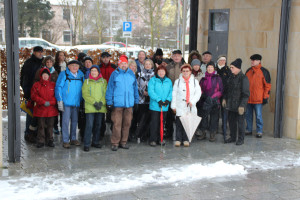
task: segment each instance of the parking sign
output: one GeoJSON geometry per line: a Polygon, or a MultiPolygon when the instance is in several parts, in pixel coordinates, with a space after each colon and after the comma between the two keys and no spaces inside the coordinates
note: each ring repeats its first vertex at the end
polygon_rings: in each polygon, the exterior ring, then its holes
{"type": "Polygon", "coordinates": [[[132,22],[123,22],[123,32],[132,32],[132,22]]]}

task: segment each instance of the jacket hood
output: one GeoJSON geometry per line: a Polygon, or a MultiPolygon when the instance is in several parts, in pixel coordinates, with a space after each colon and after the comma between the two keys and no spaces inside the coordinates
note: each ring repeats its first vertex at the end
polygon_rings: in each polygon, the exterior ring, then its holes
{"type": "Polygon", "coordinates": [[[47,67],[43,67],[42,69],[41,67],[39,74],[40,80],[42,80],[42,75],[44,71],[45,73],[45,70],[48,72],[46,72],[49,76],[49,80],[48,78],[49,81],[51,79],[51,75],[50,71],[47,67]]]}
{"type": "Polygon", "coordinates": [[[202,58],[200,54],[200,53],[195,50],[192,50],[188,57],[188,63],[191,63],[192,62],[192,58],[195,54],[200,61],[201,61],[201,57],[202,58]]]}

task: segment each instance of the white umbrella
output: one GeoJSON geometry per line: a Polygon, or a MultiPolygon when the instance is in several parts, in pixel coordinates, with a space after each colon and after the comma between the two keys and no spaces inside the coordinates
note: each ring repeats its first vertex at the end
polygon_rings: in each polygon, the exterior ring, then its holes
{"type": "Polygon", "coordinates": [[[187,114],[181,117],[180,118],[181,122],[189,140],[189,142],[191,142],[194,134],[202,118],[191,112],[187,112],[187,114]]]}

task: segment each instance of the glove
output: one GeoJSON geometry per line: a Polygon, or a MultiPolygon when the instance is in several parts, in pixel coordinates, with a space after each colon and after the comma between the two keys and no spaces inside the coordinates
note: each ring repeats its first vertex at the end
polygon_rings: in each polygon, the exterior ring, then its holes
{"type": "Polygon", "coordinates": [[[161,108],[164,104],[161,99],[158,103],[160,108],[161,108]]]}
{"type": "Polygon", "coordinates": [[[165,107],[169,105],[169,103],[170,103],[167,99],[163,104],[165,107]]]}
{"type": "Polygon", "coordinates": [[[243,107],[238,107],[238,111],[239,115],[243,115],[245,111],[245,108],[243,107]]]}
{"type": "Polygon", "coordinates": [[[93,104],[96,109],[96,110],[100,110],[102,106],[103,105],[101,105],[97,102],[96,102],[93,104]]]}
{"type": "Polygon", "coordinates": [[[57,102],[58,106],[58,110],[62,112],[64,112],[64,106],[63,101],[59,101],[57,102]]]}
{"type": "Polygon", "coordinates": [[[112,112],[113,109],[113,105],[107,105],[107,110],[110,112],[112,112]]]}
{"type": "Polygon", "coordinates": [[[50,102],[48,101],[47,100],[44,104],[45,108],[46,107],[50,106],[50,102]]]}
{"type": "Polygon", "coordinates": [[[264,99],[263,98],[263,103],[262,104],[264,105],[268,103],[268,98],[264,99]]]}
{"type": "Polygon", "coordinates": [[[222,101],[222,107],[224,107],[225,109],[226,105],[226,100],[224,98],[222,101]]]}

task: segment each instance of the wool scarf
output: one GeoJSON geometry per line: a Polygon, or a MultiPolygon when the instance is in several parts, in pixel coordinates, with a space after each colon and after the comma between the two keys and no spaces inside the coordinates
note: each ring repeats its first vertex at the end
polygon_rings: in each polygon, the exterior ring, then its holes
{"type": "Polygon", "coordinates": [[[190,94],[189,83],[190,75],[187,79],[182,76],[185,81],[186,85],[186,103],[189,103],[190,101],[190,94]]]}

